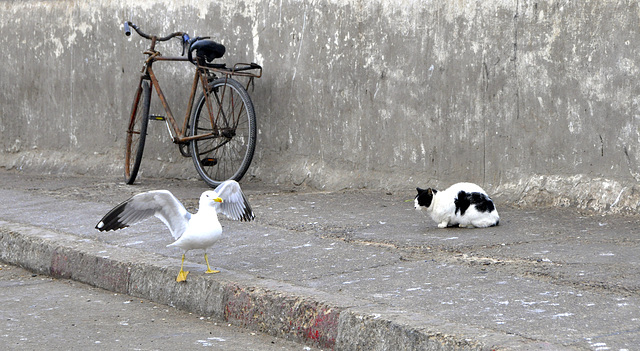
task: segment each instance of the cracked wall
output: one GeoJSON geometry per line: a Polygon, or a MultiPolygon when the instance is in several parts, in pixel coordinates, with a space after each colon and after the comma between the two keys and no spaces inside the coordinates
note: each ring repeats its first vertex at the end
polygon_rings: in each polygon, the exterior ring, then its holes
{"type": "MultiPolygon", "coordinates": [[[[606,210],[624,203],[625,208],[635,210],[638,205],[640,139],[637,72],[640,7],[633,1],[403,1],[399,2],[358,0],[181,2],[147,0],[143,2],[99,1],[88,4],[75,1],[17,1],[0,3],[1,58],[0,87],[0,159],[4,166],[52,172],[108,174],[120,179],[125,118],[142,57],[143,40],[122,36],[122,20],[131,20],[152,34],[182,30],[197,35],[210,35],[227,46],[226,62],[256,61],[266,68],[251,94],[257,109],[259,133],[257,153],[248,176],[276,182],[288,182],[328,189],[348,187],[399,189],[430,185],[442,187],[456,181],[474,181],[512,201],[531,202],[531,194],[537,194],[536,203],[563,203],[606,210]]],[[[196,177],[191,161],[181,157],[161,124],[152,124],[142,167],[144,176],[196,177]]],[[[164,88],[180,117],[191,78],[187,68],[175,65],[162,72],[172,89],[164,88]]],[[[178,43],[164,47],[167,56],[180,53],[178,43]]]]}

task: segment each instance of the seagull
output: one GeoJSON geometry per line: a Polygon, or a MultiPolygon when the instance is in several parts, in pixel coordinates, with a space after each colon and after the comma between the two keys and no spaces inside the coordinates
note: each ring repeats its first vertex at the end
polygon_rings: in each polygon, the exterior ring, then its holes
{"type": "Polygon", "coordinates": [[[188,271],[183,270],[185,255],[190,249],[204,249],[204,256],[207,267],[206,273],[219,273],[219,271],[212,270],[208,261],[207,250],[221,237],[222,227],[216,214],[220,212],[233,220],[252,221],[255,217],[251,208],[238,183],[232,179],[222,182],[216,189],[203,192],[200,197],[198,213],[193,214],[189,213],[178,199],[169,190],[156,190],[137,194],[115,207],[104,216],[95,228],[101,231],[118,230],[153,216],[159,218],[169,229],[175,241],[166,247],[177,247],[183,250],[181,269],[175,281],[179,282],[186,281],[188,271]]]}

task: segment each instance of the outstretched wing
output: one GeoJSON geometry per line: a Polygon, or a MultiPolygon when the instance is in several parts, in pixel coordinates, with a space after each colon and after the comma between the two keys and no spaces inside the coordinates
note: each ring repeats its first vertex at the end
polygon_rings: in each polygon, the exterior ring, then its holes
{"type": "Polygon", "coordinates": [[[170,230],[172,235],[175,239],[179,238],[186,229],[191,215],[177,198],[170,192],[166,190],[157,190],[138,194],[134,196],[115,207],[104,216],[100,222],[96,225],[96,229],[103,231],[115,230],[124,228],[148,218],[154,216],[158,218],[164,222],[170,230]]]}
{"type": "Polygon", "coordinates": [[[219,207],[221,212],[233,220],[250,221],[255,218],[254,214],[249,204],[238,183],[233,180],[227,180],[222,183],[214,190],[218,197],[222,198],[223,200],[219,207]]]}

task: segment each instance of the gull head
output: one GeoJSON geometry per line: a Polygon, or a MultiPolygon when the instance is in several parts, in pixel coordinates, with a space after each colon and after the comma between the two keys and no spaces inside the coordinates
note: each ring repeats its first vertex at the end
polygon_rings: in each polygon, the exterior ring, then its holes
{"type": "Polygon", "coordinates": [[[213,207],[215,205],[224,202],[224,200],[217,195],[214,191],[206,191],[201,194],[200,201],[199,200],[200,207],[207,206],[213,207]]]}

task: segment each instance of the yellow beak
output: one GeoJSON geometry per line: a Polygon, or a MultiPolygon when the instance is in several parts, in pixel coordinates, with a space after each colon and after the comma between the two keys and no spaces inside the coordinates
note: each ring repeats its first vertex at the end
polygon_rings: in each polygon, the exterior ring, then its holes
{"type": "Polygon", "coordinates": [[[218,197],[216,198],[212,201],[222,203],[224,202],[222,198],[218,197]]]}

